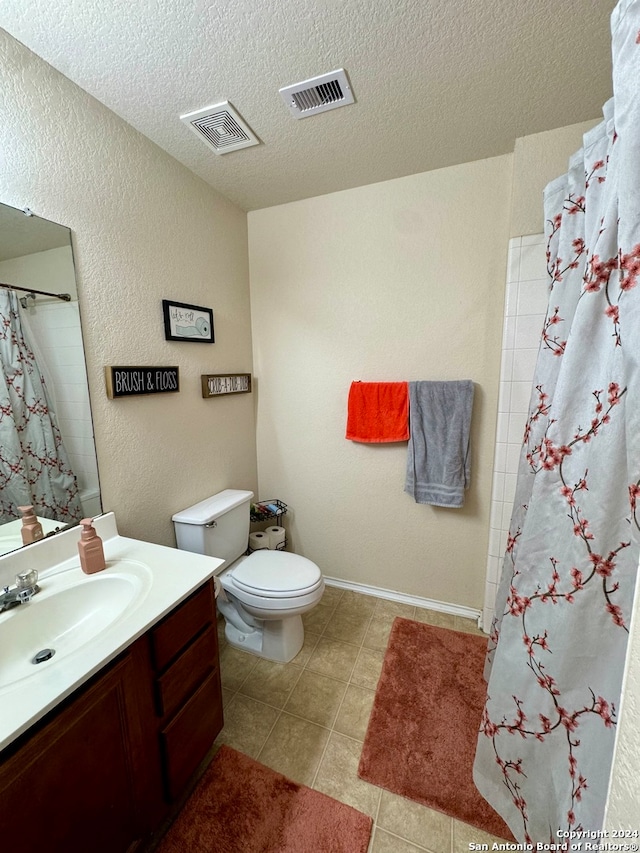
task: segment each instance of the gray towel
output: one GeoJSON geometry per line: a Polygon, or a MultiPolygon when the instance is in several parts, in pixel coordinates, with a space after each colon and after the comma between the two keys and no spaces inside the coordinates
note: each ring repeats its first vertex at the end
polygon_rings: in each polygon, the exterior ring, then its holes
{"type": "Polygon", "coordinates": [[[427,381],[409,382],[409,404],[410,436],[408,449],[405,491],[413,495],[416,503],[457,508],[463,506],[464,491],[470,484],[470,458],[469,439],[474,387],[471,380],[457,381],[427,381]]]}

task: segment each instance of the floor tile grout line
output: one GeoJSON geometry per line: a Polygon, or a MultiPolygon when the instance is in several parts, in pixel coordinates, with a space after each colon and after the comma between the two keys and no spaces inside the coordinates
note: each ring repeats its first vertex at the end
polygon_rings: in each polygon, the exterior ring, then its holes
{"type": "MultiPolygon", "coordinates": [[[[385,828],[379,826],[377,822],[377,816],[374,827],[377,831],[378,828],[383,832],[405,843],[411,844],[415,848],[422,853],[433,853],[430,850],[422,845],[418,844],[414,841],[411,841],[404,836],[402,836],[397,833],[385,828]]],[[[379,815],[379,809],[378,812],[379,815]]]]}
{"type": "Polygon", "coordinates": [[[284,711],[287,703],[304,672],[304,668],[300,668],[300,672],[291,688],[290,688],[284,701],[281,707],[264,700],[265,699],[260,699],[245,693],[241,693],[239,689],[236,695],[240,695],[245,698],[263,705],[279,712],[284,711]]]}
{"type": "MultiPolygon", "coordinates": [[[[305,672],[318,676],[329,679],[348,686],[352,684],[351,678],[353,674],[354,662],[349,678],[344,678],[331,675],[306,667],[296,666],[295,668],[301,670],[295,682],[288,692],[286,702],[297,685],[299,680],[305,672]]],[[[243,693],[242,691],[246,683],[246,677],[235,691],[231,691],[234,695],[239,694],[247,698],[252,699],[280,711],[279,706],[262,699],[257,698],[248,693],[243,693]]],[[[354,684],[354,686],[358,686],[364,689],[372,689],[360,685],[354,684]]],[[[230,690],[226,686],[225,690],[230,690]]]]}
{"type": "Polygon", "coordinates": [[[333,725],[331,727],[322,724],[296,713],[290,711],[283,708],[278,711],[278,716],[285,714],[297,720],[311,724],[328,732],[330,735],[334,733],[355,743],[363,745],[364,741],[351,735],[346,734],[334,728],[333,725]]]}
{"type": "Polygon", "coordinates": [[[327,751],[332,732],[332,730],[329,730],[329,734],[324,745],[322,752],[311,781],[310,787],[315,789],[315,786],[320,769],[327,751]]]}
{"type": "Polygon", "coordinates": [[[266,745],[283,713],[283,710],[280,710],[277,715],[261,747],[256,756],[256,760],[259,761],[263,751],[265,749],[266,745]]]}
{"type": "MultiPolygon", "coordinates": [[[[331,729],[330,729],[322,751],[322,753],[316,767],[309,787],[314,788],[318,774],[326,753],[331,734],[331,729]]],[[[343,593],[337,600],[319,635],[318,643],[316,643],[316,649],[321,639],[325,636],[326,627],[330,624],[332,618],[335,614],[338,604],[342,599],[343,593]]]]}
{"type": "MultiPolygon", "coordinates": [[[[329,734],[325,744],[319,761],[313,776],[311,787],[314,787],[324,760],[329,744],[331,737],[335,730],[335,725],[345,700],[348,689],[351,683],[351,678],[353,674],[360,651],[362,648],[362,641],[359,646],[359,650],[350,670],[349,677],[343,696],[334,716],[329,734]]],[[[363,633],[363,641],[370,624],[373,617],[373,610],[368,620],[366,629],[363,633]]],[[[324,636],[324,632],[331,622],[331,616],[326,623],[322,636],[324,636]]],[[[337,604],[332,613],[332,616],[336,614],[337,604]]]]}

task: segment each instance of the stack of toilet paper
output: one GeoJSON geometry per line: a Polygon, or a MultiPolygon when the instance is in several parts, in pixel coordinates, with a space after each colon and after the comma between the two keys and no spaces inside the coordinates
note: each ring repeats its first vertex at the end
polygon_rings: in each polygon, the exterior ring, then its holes
{"type": "Polygon", "coordinates": [[[264,531],[251,533],[249,537],[249,548],[253,551],[265,549],[275,550],[284,548],[286,537],[286,532],[284,528],[280,526],[271,526],[264,531]]]}

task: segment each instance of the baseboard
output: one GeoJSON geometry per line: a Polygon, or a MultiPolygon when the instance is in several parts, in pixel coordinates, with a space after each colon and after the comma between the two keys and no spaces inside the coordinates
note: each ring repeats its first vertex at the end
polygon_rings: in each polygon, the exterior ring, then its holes
{"type": "Polygon", "coordinates": [[[324,579],[327,586],[335,587],[340,589],[349,590],[362,594],[394,601],[435,611],[474,620],[481,628],[482,611],[460,605],[433,600],[419,596],[410,595],[387,589],[325,576],[324,579]]]}

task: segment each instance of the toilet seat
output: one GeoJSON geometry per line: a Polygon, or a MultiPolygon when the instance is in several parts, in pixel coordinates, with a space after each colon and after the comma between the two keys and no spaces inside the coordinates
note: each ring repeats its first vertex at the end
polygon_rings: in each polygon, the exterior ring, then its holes
{"type": "Polygon", "coordinates": [[[228,573],[236,589],[255,596],[274,599],[282,599],[295,598],[313,593],[323,585],[322,573],[316,564],[304,557],[288,552],[264,549],[255,552],[237,562],[228,573]]]}

